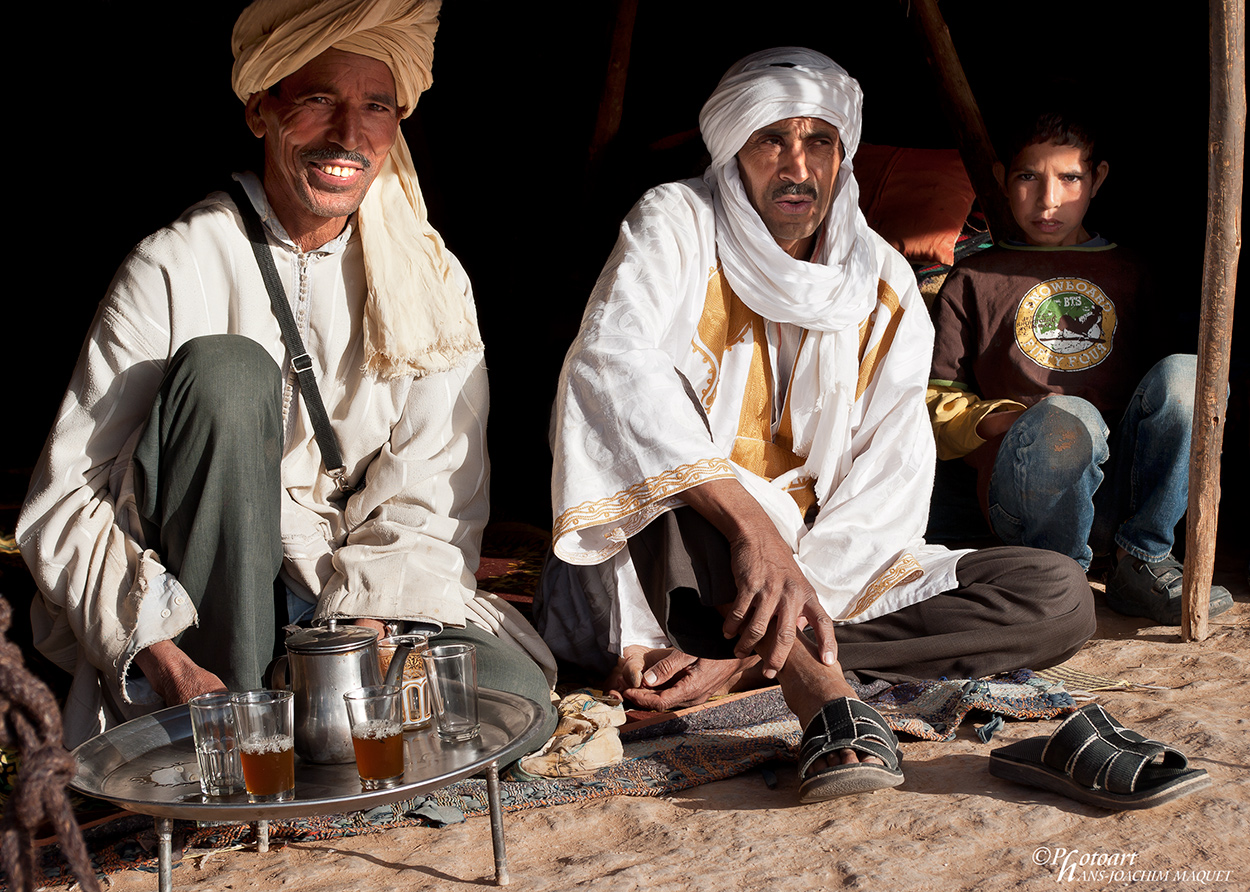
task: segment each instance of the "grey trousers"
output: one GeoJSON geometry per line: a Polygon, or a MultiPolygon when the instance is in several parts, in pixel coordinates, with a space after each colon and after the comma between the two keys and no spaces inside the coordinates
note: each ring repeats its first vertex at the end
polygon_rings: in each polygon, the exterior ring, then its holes
{"type": "MultiPolygon", "coordinates": [[[[1044,550],[1000,546],[961,557],[956,570],[958,587],[920,603],[867,622],[837,626],[840,665],[848,672],[895,681],[923,678],[978,677],[1021,668],[1040,669],[1063,662],[1080,648],[1095,630],[1093,597],[1082,570],[1073,560],[1044,550]]],[[[714,607],[732,603],[737,593],[730,569],[729,546],[723,535],[693,509],[686,507],[667,513],[629,540],[629,552],[655,617],[675,646],[693,655],[708,658],[731,658],[736,642],[722,637],[723,619],[714,607]]],[[[594,590],[578,592],[548,584],[541,585],[544,602],[537,610],[540,632],[561,627],[565,616],[606,617],[596,603],[612,593],[594,590]],[[589,603],[571,603],[581,596],[589,603]]],[[[595,670],[603,668],[604,655],[590,655],[590,661],[570,660],[595,670]]],[[[560,574],[553,557],[543,574],[560,574]]],[[[571,655],[557,648],[556,655],[569,661],[571,655]]],[[[597,636],[582,637],[583,645],[597,636]]]]}
{"type": "MultiPolygon", "coordinates": [[[[220,335],[193,339],[176,352],[160,387],[135,453],[136,494],[146,539],[187,592],[199,615],[199,626],[186,629],[175,641],[197,664],[219,676],[230,690],[241,691],[263,687],[262,674],[273,657],[284,652],[279,635],[288,620],[284,585],[277,579],[283,556],[280,529],[282,433],[281,429],[281,372],[262,346],[242,336],[220,335]]],[[[544,727],[531,738],[533,749],[548,738],[557,721],[543,673],[522,650],[470,625],[467,629],[448,628],[434,641],[472,643],[477,647],[479,685],[521,694],[545,707],[544,727]]]]}

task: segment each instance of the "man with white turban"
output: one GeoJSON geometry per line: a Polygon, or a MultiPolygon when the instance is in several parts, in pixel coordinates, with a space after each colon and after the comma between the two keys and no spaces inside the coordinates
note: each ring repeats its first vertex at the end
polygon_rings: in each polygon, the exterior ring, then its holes
{"type": "Polygon", "coordinates": [[[1075,652],[1093,631],[1092,596],[1076,564],[1025,548],[956,553],[922,541],[935,458],[924,401],[933,338],[929,319],[907,262],[865,225],[852,166],[860,136],[861,94],[858,84],[826,56],[806,49],[784,48],[749,55],[727,71],[699,117],[712,162],[704,177],[651,189],[628,215],[563,366],[553,423],[554,556],[544,572],[537,624],[558,658],[610,673],[607,686],[641,705],[661,709],[698,702],[754,673],[776,678],[805,730],[800,757],[802,802],[900,784],[896,740],[879,715],[856,699],[843,671],[914,677],[966,677],[1058,663],[1075,652]]]}
{"type": "Polygon", "coordinates": [[[19,518],[18,542],[42,594],[33,616],[39,649],[75,676],[66,710],[66,738],[71,746],[116,722],[214,690],[256,688],[280,644],[281,627],[298,619],[351,622],[380,631],[415,623],[443,625],[442,638],[475,643],[481,684],[524,694],[547,708],[547,720],[526,746],[539,745],[556,725],[549,693],[555,662],[532,628],[506,603],[476,589],[474,574],[487,515],[486,376],[471,289],[465,272],[429,223],[410,154],[398,126],[429,85],[439,0],[256,0],[235,24],[233,84],[252,132],[264,141],[264,172],[236,174],[230,192],[214,193],[134,248],[100,306],[19,518]],[[329,466],[297,370],[310,365],[342,460],[329,466]],[[303,350],[291,350],[272,307],[259,261],[269,253],[303,350]],[[255,246],[245,231],[243,207],[255,212],[264,236],[255,246]]]}

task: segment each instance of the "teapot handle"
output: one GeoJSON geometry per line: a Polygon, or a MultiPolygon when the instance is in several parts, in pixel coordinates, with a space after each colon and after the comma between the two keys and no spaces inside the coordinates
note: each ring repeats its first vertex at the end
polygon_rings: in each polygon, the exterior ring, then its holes
{"type": "Polygon", "coordinates": [[[290,690],[290,684],[288,678],[288,656],[284,654],[273,661],[270,668],[268,681],[270,688],[278,690],[290,690]]]}

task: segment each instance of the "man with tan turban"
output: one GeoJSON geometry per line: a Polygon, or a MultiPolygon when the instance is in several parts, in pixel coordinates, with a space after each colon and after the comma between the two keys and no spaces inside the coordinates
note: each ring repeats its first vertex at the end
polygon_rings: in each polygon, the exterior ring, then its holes
{"type": "Polygon", "coordinates": [[[862,95],[858,83],[829,58],[806,48],[781,48],[746,56],[725,74],[699,117],[712,162],[704,177],[654,188],[630,211],[561,371],[553,428],[554,559],[544,569],[538,625],[558,657],[608,674],[607,686],[646,707],[665,709],[700,701],[752,673],[775,678],[805,730],[799,760],[802,802],[897,785],[902,781],[897,742],[880,715],[857,699],[844,670],[919,677],[966,677],[1057,663],[1076,651],[1093,631],[1092,596],[1076,564],[1030,548],[957,553],[922,541],[935,457],[924,401],[933,334],[908,263],[866,226],[852,169],[860,135],[862,95]]]}
{"type": "MultiPolygon", "coordinates": [[[[442,637],[477,644],[480,684],[521,693],[548,707],[553,660],[532,628],[504,602],[476,589],[474,575],[487,514],[486,375],[470,285],[463,269],[428,222],[413,163],[399,127],[429,84],[439,0],[257,0],[240,15],[233,32],[233,85],[252,133],[264,140],[263,174],[236,174],[230,193],[214,193],[136,247],[121,268],[97,314],[19,518],[18,541],[43,595],[34,614],[38,647],[75,676],[66,710],[66,740],[72,745],[117,722],[210,690],[258,688],[284,625],[296,619],[349,621],[381,630],[411,622],[442,624],[442,637]],[[292,360],[257,262],[267,247],[306,353],[292,360]],[[343,465],[327,468],[297,370],[310,362],[343,465]],[[239,208],[245,203],[260,217],[266,242],[254,255],[239,208]]],[[[535,738],[548,736],[556,721],[552,710],[535,738]]]]}

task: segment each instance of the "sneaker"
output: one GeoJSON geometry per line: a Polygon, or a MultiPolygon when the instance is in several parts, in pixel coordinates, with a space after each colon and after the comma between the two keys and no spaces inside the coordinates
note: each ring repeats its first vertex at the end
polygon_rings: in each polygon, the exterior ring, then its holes
{"type": "MultiPolygon", "coordinates": [[[[1130,557],[1118,562],[1106,585],[1106,600],[1110,608],[1123,615],[1149,617],[1161,625],[1181,625],[1183,570],[1181,563],[1169,556],[1161,561],[1149,562],[1130,557]]],[[[1212,585],[1210,596],[1209,617],[1215,617],[1230,609],[1234,603],[1230,592],[1222,586],[1212,585]]]]}

